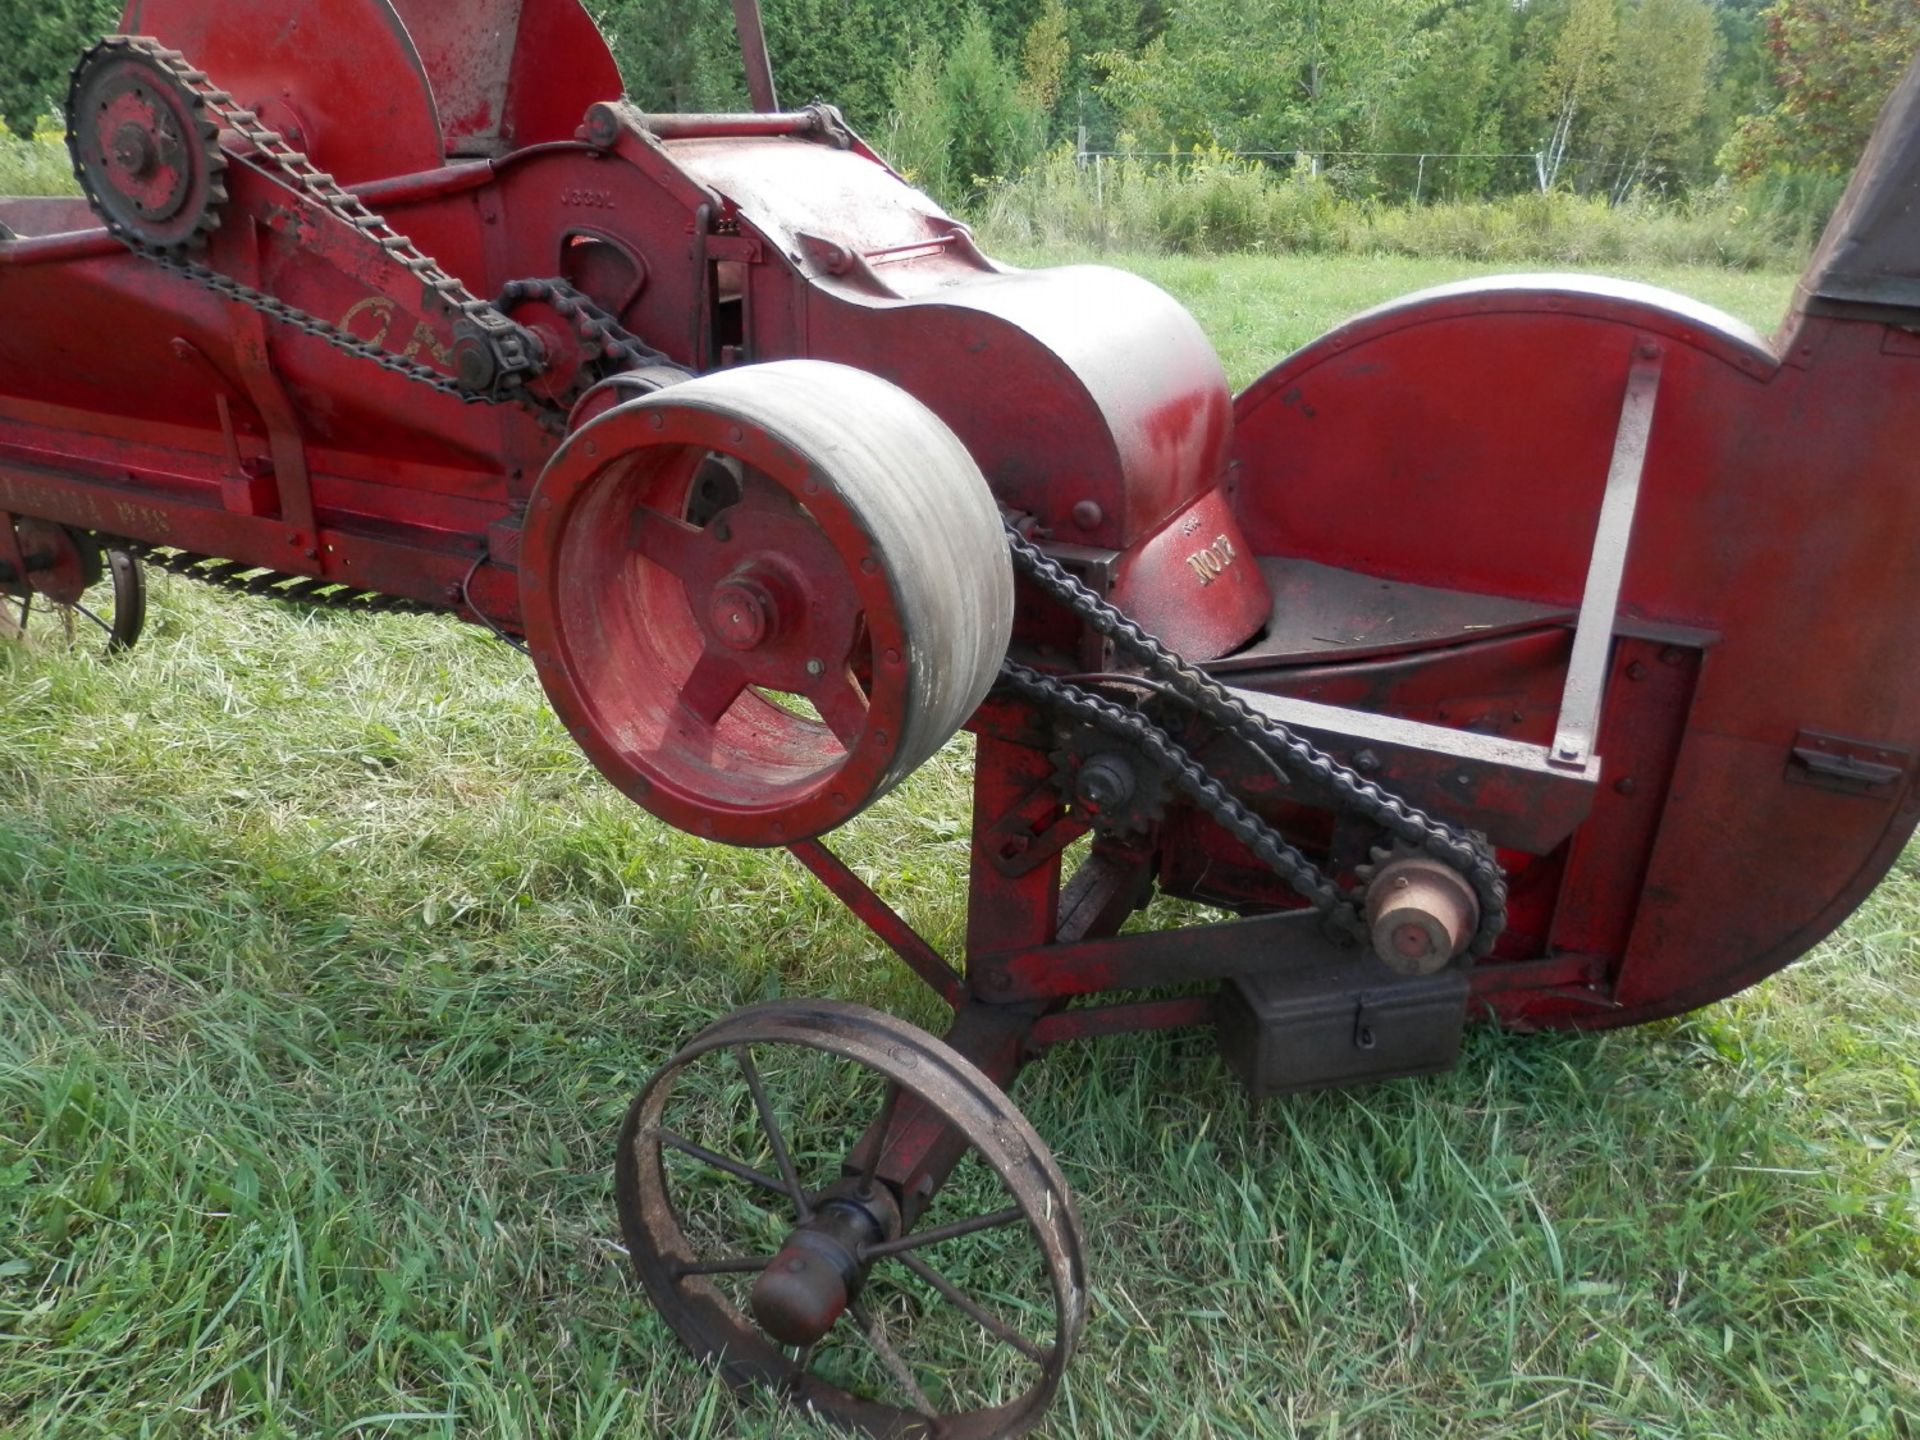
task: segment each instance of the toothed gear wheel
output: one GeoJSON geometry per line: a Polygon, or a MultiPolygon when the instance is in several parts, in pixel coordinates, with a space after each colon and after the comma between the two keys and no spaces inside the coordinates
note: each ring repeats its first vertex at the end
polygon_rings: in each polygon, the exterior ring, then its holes
{"type": "Polygon", "coordinates": [[[1076,812],[1101,835],[1123,839],[1146,834],[1164,817],[1168,788],[1163,770],[1143,753],[1091,728],[1076,728],[1063,735],[1063,743],[1048,754],[1055,766],[1055,783],[1076,812]]]}
{"type": "Polygon", "coordinates": [[[1418,858],[1422,852],[1415,847],[1397,841],[1390,844],[1375,845],[1370,849],[1368,861],[1355,866],[1354,873],[1363,890],[1370,885],[1384,867],[1396,860],[1418,858]]]}
{"type": "Polygon", "coordinates": [[[224,177],[227,161],[205,103],[182,78],[191,74],[183,57],[127,36],[112,36],[89,50],[72,73],[67,106],[67,143],[77,177],[92,207],[114,235],[161,251],[182,252],[198,248],[220,223],[218,209],[227,199],[224,177]]]}
{"type": "Polygon", "coordinates": [[[1465,954],[1479,919],[1479,903],[1469,882],[1458,872],[1409,845],[1399,842],[1372,847],[1369,862],[1354,867],[1362,888],[1364,916],[1375,954],[1394,970],[1407,975],[1431,975],[1465,954]]]}

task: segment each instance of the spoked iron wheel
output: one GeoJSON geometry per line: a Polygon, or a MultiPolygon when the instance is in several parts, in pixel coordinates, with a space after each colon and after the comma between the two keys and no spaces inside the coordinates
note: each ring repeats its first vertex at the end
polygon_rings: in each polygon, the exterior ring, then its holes
{"type": "Polygon", "coordinates": [[[1041,1417],[1057,1388],[1084,1319],[1084,1242],[1065,1184],[1045,1146],[1003,1092],[951,1047],[906,1023],[862,1006],[823,1001],[749,1006],[705,1030],[655,1076],[631,1108],[619,1140],[616,1180],[621,1219],[632,1261],[655,1307],[688,1347],[740,1387],[769,1386],[803,1409],[877,1436],[973,1440],[1025,1434],[1041,1417]],[[905,1196],[884,1177],[905,1147],[924,1148],[947,1178],[905,1196]]]}
{"type": "Polygon", "coordinates": [[[140,560],[126,549],[103,548],[89,537],[43,521],[25,520],[15,523],[15,532],[28,575],[0,582],[0,640],[23,642],[43,649],[88,650],[111,656],[131,648],[141,636],[146,616],[146,585],[140,560]]]}

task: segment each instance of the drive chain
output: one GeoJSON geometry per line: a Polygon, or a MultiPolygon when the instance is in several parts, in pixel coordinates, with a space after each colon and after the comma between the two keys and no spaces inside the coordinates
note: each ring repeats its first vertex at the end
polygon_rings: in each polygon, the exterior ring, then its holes
{"type": "MultiPolygon", "coordinates": [[[[505,313],[508,307],[530,300],[544,301],[573,325],[585,351],[599,361],[638,366],[665,363],[667,358],[624,330],[613,316],[559,278],[510,282],[496,303],[482,300],[344,186],[189,63],[183,55],[145,37],[117,35],[105,38],[84,56],[75,71],[76,79],[102,53],[135,54],[166,74],[220,126],[237,134],[253,148],[253,157],[272,166],[294,190],[356,230],[440,298],[450,311],[506,345],[520,373],[537,373],[542,357],[525,351],[525,332],[505,313]]],[[[290,328],[320,340],[338,350],[466,403],[513,403],[533,413],[552,431],[563,432],[569,404],[514,389],[504,396],[466,389],[456,379],[422,362],[390,350],[189,257],[185,248],[157,245],[110,216],[101,215],[106,227],[133,252],[229,301],[243,304],[290,328]]],[[[79,137],[69,133],[77,165],[80,161],[79,137]]]]}
{"type": "MultiPolygon", "coordinates": [[[[1454,869],[1470,883],[1479,903],[1479,921],[1467,953],[1475,960],[1489,954],[1507,922],[1507,885],[1493,850],[1484,839],[1436,819],[1343,764],[1279,722],[1252,709],[1230,689],[1182,657],[1088,587],[1008,523],[1008,543],[1016,569],[1081,618],[1097,634],[1117,645],[1213,724],[1277,763],[1283,770],[1333,796],[1335,807],[1362,815],[1398,840],[1454,869]]],[[[1295,850],[1277,851],[1254,852],[1315,907],[1358,917],[1355,902],[1295,850]],[[1299,864],[1311,871],[1311,879],[1299,874],[1299,864]]],[[[1142,737],[1084,701],[1094,701],[1121,715],[1133,714],[1062,680],[1050,683],[1074,692],[1072,709],[1109,732],[1143,745],[1142,737]]],[[[1197,804],[1245,844],[1243,820],[1210,790],[1192,795],[1197,804]]],[[[1025,693],[1028,682],[1012,673],[1022,668],[1009,660],[1002,673],[1012,687],[1025,693]]]]}

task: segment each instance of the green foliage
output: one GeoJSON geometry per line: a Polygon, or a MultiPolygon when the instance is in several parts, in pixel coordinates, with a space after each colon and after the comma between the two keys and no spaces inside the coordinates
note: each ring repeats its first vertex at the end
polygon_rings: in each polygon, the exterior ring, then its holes
{"type": "Polygon", "coordinates": [[[29,196],[52,196],[78,193],[64,139],[58,132],[46,131],[29,138],[15,137],[4,124],[0,124],[0,195],[29,196]]]}
{"type": "Polygon", "coordinates": [[[1025,78],[1000,52],[984,10],[970,11],[954,44],[939,54],[931,46],[918,49],[893,84],[891,109],[879,146],[902,176],[951,208],[966,208],[982,199],[990,187],[1020,174],[1044,146],[1046,121],[1045,86],[1058,83],[1058,41],[1045,32],[1052,23],[1044,14],[1030,35],[1025,78]]]}
{"type": "Polygon", "coordinates": [[[1019,249],[1032,246],[1219,254],[1243,249],[1326,255],[1398,255],[1517,265],[1586,266],[1708,265],[1750,270],[1786,268],[1798,263],[1812,238],[1800,214],[1777,205],[1752,208],[1743,196],[1723,189],[1678,202],[1641,197],[1623,205],[1561,191],[1409,206],[1348,198],[1334,182],[1303,168],[1280,173],[1216,150],[1197,150],[1173,167],[1129,156],[1082,165],[1062,147],[1014,183],[996,190],[981,212],[981,234],[991,244],[1019,249]]]}
{"type": "Polygon", "coordinates": [[[1764,13],[1765,39],[1779,96],[1778,103],[1744,121],[1724,152],[1721,163],[1733,174],[1751,177],[1768,171],[1843,172],[1853,168],[1886,98],[1920,51],[1920,0],[1780,0],[1764,13]]]}
{"type": "Polygon", "coordinates": [[[723,110],[745,106],[745,86],[728,8],[718,4],[688,6],[679,0],[587,0],[587,6],[606,36],[631,99],[644,109],[662,111],[723,110]]]}
{"type": "Polygon", "coordinates": [[[1370,148],[1397,93],[1426,60],[1428,36],[1421,23],[1432,0],[1352,0],[1335,6],[1286,0],[1178,0],[1165,31],[1138,56],[1115,52],[1099,57],[1110,73],[1103,92],[1130,131],[1153,147],[1213,143],[1240,150],[1370,148]]]}
{"type": "Polygon", "coordinates": [[[116,28],[121,6],[114,0],[13,0],[0,20],[0,122],[19,135],[31,134],[42,117],[54,113],[64,100],[68,76],[83,50],[94,40],[116,28]]]}

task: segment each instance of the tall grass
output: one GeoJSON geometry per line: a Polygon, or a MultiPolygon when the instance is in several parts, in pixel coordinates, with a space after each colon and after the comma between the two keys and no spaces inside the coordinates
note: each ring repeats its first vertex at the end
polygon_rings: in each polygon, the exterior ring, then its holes
{"type": "Polygon", "coordinates": [[[1219,153],[1201,152],[1173,167],[1129,155],[1082,164],[1062,149],[993,191],[977,209],[982,238],[991,246],[1095,248],[1131,252],[1222,253],[1241,251],[1447,257],[1477,262],[1601,266],[1707,265],[1750,270],[1792,268],[1804,254],[1818,225],[1821,200],[1717,190],[1685,202],[1641,200],[1619,205],[1560,192],[1418,205],[1386,204],[1344,197],[1332,182],[1306,173],[1283,174],[1219,153]]]}
{"type": "Polygon", "coordinates": [[[0,122],[0,195],[31,196],[71,195],[78,192],[62,135],[56,129],[44,129],[32,137],[17,137],[0,122]]]}

